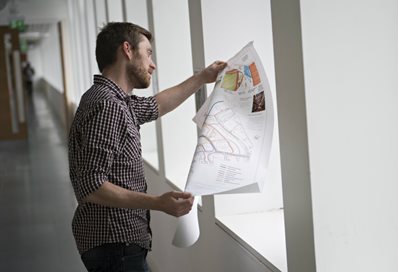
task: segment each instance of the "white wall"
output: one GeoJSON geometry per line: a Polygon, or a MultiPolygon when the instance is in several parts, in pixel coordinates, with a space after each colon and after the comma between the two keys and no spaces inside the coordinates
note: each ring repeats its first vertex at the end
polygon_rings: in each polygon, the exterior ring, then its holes
{"type": "Polygon", "coordinates": [[[37,79],[42,77],[43,75],[43,62],[41,52],[39,47],[35,46],[35,47],[28,50],[27,55],[28,61],[30,61],[35,71],[34,79],[37,79]]]}
{"type": "Polygon", "coordinates": [[[326,272],[363,271],[397,271],[398,263],[398,129],[398,75],[398,1],[392,0],[372,1],[368,0],[336,1],[325,1],[303,0],[301,4],[308,129],[317,271],[326,272]]]}
{"type": "Polygon", "coordinates": [[[62,71],[61,58],[59,36],[58,25],[55,23],[51,25],[48,34],[50,35],[42,40],[39,46],[42,63],[42,77],[49,83],[58,91],[63,92],[63,86],[62,71]]]}

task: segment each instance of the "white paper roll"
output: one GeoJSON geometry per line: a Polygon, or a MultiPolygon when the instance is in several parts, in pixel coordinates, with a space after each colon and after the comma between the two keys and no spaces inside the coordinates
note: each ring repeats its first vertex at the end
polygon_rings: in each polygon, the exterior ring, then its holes
{"type": "Polygon", "coordinates": [[[192,209],[189,213],[183,216],[178,218],[178,222],[175,234],[173,240],[172,244],[177,247],[183,248],[192,246],[198,239],[200,234],[199,224],[198,219],[198,213],[197,209],[198,201],[197,197],[195,197],[192,209]]]}

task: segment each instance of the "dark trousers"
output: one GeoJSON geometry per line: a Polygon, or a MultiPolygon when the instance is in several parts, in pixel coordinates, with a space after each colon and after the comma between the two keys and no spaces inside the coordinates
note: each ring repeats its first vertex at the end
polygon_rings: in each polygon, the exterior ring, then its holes
{"type": "Polygon", "coordinates": [[[31,81],[26,81],[26,88],[29,96],[32,96],[33,90],[33,82],[31,81]]]}
{"type": "Polygon", "coordinates": [[[85,266],[89,272],[149,272],[146,260],[147,250],[133,244],[116,243],[114,244],[105,244],[94,248],[82,254],[81,258],[85,266]]]}

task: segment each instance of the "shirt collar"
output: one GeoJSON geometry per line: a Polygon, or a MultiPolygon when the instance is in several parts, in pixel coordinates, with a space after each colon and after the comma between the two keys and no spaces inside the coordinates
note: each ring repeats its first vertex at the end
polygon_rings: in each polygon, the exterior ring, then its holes
{"type": "Polygon", "coordinates": [[[94,84],[103,85],[107,86],[108,87],[122,100],[127,100],[129,97],[116,83],[109,79],[101,75],[94,75],[94,84]]]}

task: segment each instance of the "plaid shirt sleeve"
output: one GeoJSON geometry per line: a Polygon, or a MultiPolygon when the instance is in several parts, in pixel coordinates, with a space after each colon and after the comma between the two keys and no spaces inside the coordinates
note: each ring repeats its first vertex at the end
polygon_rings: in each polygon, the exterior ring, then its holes
{"type": "Polygon", "coordinates": [[[151,96],[152,97],[140,97],[133,95],[131,96],[132,106],[134,111],[137,117],[139,125],[141,125],[147,122],[149,122],[157,119],[159,115],[158,110],[158,105],[156,101],[155,97],[151,96]]]}
{"type": "Polygon", "coordinates": [[[123,120],[122,115],[123,113],[118,104],[107,101],[102,101],[93,107],[91,111],[86,115],[81,125],[81,141],[79,150],[77,155],[79,162],[78,176],[79,182],[77,183],[79,187],[76,191],[77,199],[80,201],[90,194],[96,191],[108,178],[115,155],[119,149],[120,136],[123,125],[119,123],[123,120]]]}

